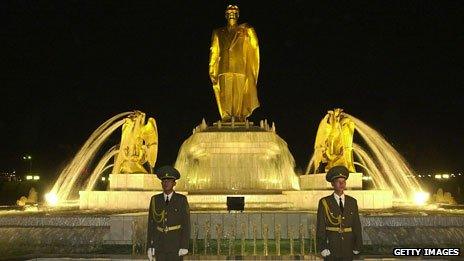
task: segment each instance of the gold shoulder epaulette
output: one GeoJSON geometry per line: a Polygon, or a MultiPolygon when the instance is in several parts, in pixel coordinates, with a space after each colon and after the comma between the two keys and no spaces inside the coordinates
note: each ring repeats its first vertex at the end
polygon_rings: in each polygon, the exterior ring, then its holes
{"type": "Polygon", "coordinates": [[[155,221],[155,222],[159,223],[163,221],[165,217],[166,213],[164,209],[159,213],[156,210],[156,196],[152,202],[153,206],[152,205],[153,210],[153,218],[155,221]]]}
{"type": "Polygon", "coordinates": [[[324,205],[325,214],[327,218],[327,219],[332,225],[337,226],[341,224],[341,215],[340,215],[337,217],[336,217],[330,212],[327,201],[326,201],[324,197],[322,200],[323,207],[324,205]]]}

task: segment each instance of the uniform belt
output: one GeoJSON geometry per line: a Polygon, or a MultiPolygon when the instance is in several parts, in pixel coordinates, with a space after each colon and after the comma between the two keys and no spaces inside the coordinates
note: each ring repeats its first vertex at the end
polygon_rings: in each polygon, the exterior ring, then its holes
{"type": "Polygon", "coordinates": [[[157,230],[161,232],[167,233],[167,232],[180,229],[181,227],[181,225],[177,225],[175,226],[169,226],[169,227],[167,226],[163,228],[164,227],[161,227],[157,226],[157,230]]]}
{"type": "Polygon", "coordinates": [[[350,227],[343,228],[337,227],[326,227],[327,232],[328,231],[332,231],[334,232],[343,233],[352,232],[352,228],[350,227]]]}

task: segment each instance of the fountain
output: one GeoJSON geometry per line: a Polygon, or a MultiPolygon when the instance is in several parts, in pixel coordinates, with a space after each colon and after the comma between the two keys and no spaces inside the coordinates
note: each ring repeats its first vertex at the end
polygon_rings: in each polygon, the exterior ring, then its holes
{"type": "Polygon", "coordinates": [[[246,227],[245,223],[241,223],[241,237],[240,248],[240,252],[241,256],[244,256],[246,251],[246,227]]]}
{"type": "Polygon", "coordinates": [[[113,132],[124,123],[124,119],[121,118],[131,114],[131,112],[124,112],[126,113],[121,113],[111,118],[98,127],[91,135],[77,153],[69,164],[63,169],[48,196],[48,200],[57,203],[63,204],[75,198],[72,198],[72,192],[77,188],[81,188],[83,185],[76,184],[82,172],[90,163],[102,145],[113,132]]]}
{"type": "Polygon", "coordinates": [[[290,246],[289,247],[290,251],[290,255],[294,255],[294,247],[293,234],[293,230],[292,226],[290,226],[289,231],[289,242],[290,246]]]}
{"type": "MultiPolygon", "coordinates": [[[[232,123],[218,122],[209,127],[204,119],[182,145],[175,165],[182,173],[182,179],[178,181],[177,190],[187,195],[192,210],[223,210],[228,196],[241,196],[245,198],[246,209],[267,210],[277,209],[293,211],[315,209],[318,198],[322,197],[330,188],[330,184],[325,181],[324,174],[312,174],[297,176],[294,170],[294,160],[285,142],[276,133],[275,123],[270,127],[266,120],[261,121],[259,127],[250,122],[242,123],[238,122],[232,123]]],[[[146,209],[150,196],[161,188],[154,175],[150,174],[156,161],[157,147],[156,121],[151,117],[145,125],[145,114],[138,111],[118,114],[101,125],[90,137],[82,147],[71,162],[61,173],[48,197],[56,195],[58,204],[78,204],[81,209],[119,210],[126,209],[146,209]],[[111,147],[100,159],[91,174],[87,179],[80,174],[91,162],[108,137],[122,125],[121,144],[111,147]],[[111,167],[109,191],[92,191],[103,172],[111,167]],[[72,195],[80,188],[78,201],[72,195]],[[145,170],[144,163],[149,163],[149,169],[145,170]],[[114,158],[114,164],[109,163],[114,158]]],[[[354,142],[351,147],[352,137],[345,146],[354,149],[345,149],[343,157],[337,157],[338,162],[350,162],[349,167],[353,169],[355,164],[363,169],[368,176],[372,177],[376,190],[362,190],[362,173],[352,173],[347,186],[353,189],[351,193],[359,199],[361,209],[391,208],[393,204],[392,190],[396,198],[407,199],[411,198],[407,193],[412,187],[419,191],[417,181],[409,177],[412,172],[399,154],[374,130],[354,117],[336,109],[328,114],[321,122],[326,122],[330,115],[338,121],[349,118],[350,128],[340,134],[345,140],[356,130],[365,141],[374,157],[354,142]],[[352,160],[351,151],[359,162],[352,160]]],[[[334,135],[327,131],[323,135],[319,134],[327,127],[321,123],[316,140],[315,151],[306,171],[316,171],[315,161],[333,165],[335,161],[322,158],[322,155],[328,155],[327,149],[320,145],[328,142],[328,137],[332,137],[332,147],[336,146],[334,135]]]]}
{"type": "Polygon", "coordinates": [[[392,189],[395,195],[398,200],[408,201],[413,197],[415,192],[422,191],[413,170],[409,167],[407,162],[379,133],[360,120],[350,115],[348,115],[356,124],[356,128],[363,140],[368,145],[368,149],[372,152],[373,157],[369,157],[367,152],[362,149],[358,144],[354,144],[354,153],[360,160],[360,165],[372,179],[376,188],[381,189],[392,189]]]}
{"type": "Polygon", "coordinates": [[[268,256],[269,255],[268,250],[268,224],[264,224],[263,229],[263,254],[264,256],[268,256]]]}
{"type": "Polygon", "coordinates": [[[253,237],[253,256],[256,256],[257,254],[257,228],[255,224],[253,224],[253,233],[252,231],[253,237]]]}
{"type": "Polygon", "coordinates": [[[276,224],[275,229],[275,243],[276,255],[279,256],[281,255],[281,241],[280,243],[281,238],[280,234],[281,226],[280,224],[276,224]]]}
{"type": "Polygon", "coordinates": [[[217,224],[216,227],[216,233],[217,237],[216,239],[217,251],[217,255],[220,255],[221,251],[221,243],[222,235],[223,233],[221,224],[217,224]]]}
{"type": "Polygon", "coordinates": [[[145,113],[138,111],[134,111],[123,121],[122,128],[121,143],[108,151],[103,157],[97,165],[84,190],[80,191],[79,205],[80,209],[106,209],[110,210],[119,209],[145,209],[147,203],[155,190],[160,190],[160,185],[156,177],[152,173],[156,162],[158,146],[158,138],[156,122],[153,118],[149,118],[145,124],[145,113]],[[96,181],[100,176],[103,170],[112,167],[112,171],[109,177],[109,191],[92,191],[96,181]],[[115,159],[113,165],[107,165],[111,158],[115,159]],[[146,166],[148,163],[148,171],[146,166]]]}
{"type": "Polygon", "coordinates": [[[234,127],[222,123],[220,128],[218,123],[208,127],[204,121],[201,125],[195,128],[193,135],[184,142],[179,151],[175,166],[183,175],[177,186],[178,190],[187,191],[191,193],[211,194],[266,193],[270,191],[299,190],[298,178],[294,172],[294,160],[284,140],[279,137],[269,126],[265,120],[262,127],[255,127],[251,121],[248,127],[243,124],[235,123],[234,127]]]}
{"type": "Polygon", "coordinates": [[[235,255],[235,231],[233,226],[231,231],[229,231],[228,239],[229,237],[228,244],[228,256],[232,256],[235,255]]]}
{"type": "MultiPolygon", "coordinates": [[[[209,127],[203,119],[180,149],[176,166],[185,172],[184,182],[179,182],[180,192],[186,194],[191,205],[193,230],[192,253],[197,256],[222,255],[235,256],[236,231],[240,231],[240,255],[306,256],[315,254],[314,226],[316,218],[314,212],[317,201],[321,196],[330,193],[327,182],[320,184],[313,182],[309,187],[306,179],[325,175],[309,173],[318,172],[314,155],[308,168],[308,175],[297,176],[293,170],[293,159],[284,141],[276,133],[275,123],[271,127],[263,120],[259,127],[250,122],[246,124],[237,123],[231,124],[219,122],[209,127]],[[243,213],[225,211],[227,196],[241,196],[245,198],[245,209],[243,213]],[[253,166],[257,173],[241,172],[241,168],[226,170],[230,165],[240,163],[248,167],[253,166]],[[256,175],[258,179],[254,184],[249,175],[256,175]],[[248,161],[243,158],[250,153],[255,153],[248,161]],[[228,230],[223,241],[224,227],[228,230]],[[219,162],[213,164],[213,158],[219,162]],[[227,179],[227,175],[236,175],[227,179]],[[214,190],[218,186],[222,191],[214,190]]],[[[146,209],[150,196],[159,191],[158,182],[151,180],[151,186],[146,182],[154,165],[156,148],[157,140],[153,137],[157,126],[150,120],[147,128],[152,135],[142,138],[143,142],[132,137],[141,136],[135,125],[146,126],[143,112],[127,112],[112,117],[97,129],[76,155],[75,159],[62,172],[51,192],[56,194],[57,204],[78,206],[82,209],[69,217],[28,216],[20,218],[0,217],[1,235],[0,242],[15,242],[24,245],[30,234],[38,242],[43,242],[43,235],[49,237],[52,243],[65,249],[62,245],[78,246],[96,244],[101,247],[107,245],[130,244],[132,254],[143,253],[146,229],[146,209]],[[81,177],[82,170],[92,162],[108,136],[124,124],[122,144],[111,147],[97,162],[89,177],[81,177]],[[96,182],[102,173],[113,167],[108,191],[93,191],[96,182]],[[98,213],[105,210],[134,212],[129,214],[116,214],[89,216],[82,215],[92,209],[98,213]],[[78,205],[74,193],[80,189],[80,202],[78,205]],[[118,157],[124,151],[123,159],[132,161],[126,163],[118,157]],[[148,162],[150,169],[142,167],[148,162]],[[61,237],[62,242],[54,240],[61,237]],[[120,150],[121,146],[129,149],[120,150]],[[18,232],[18,225],[23,232],[18,232]],[[16,232],[23,236],[16,237],[16,232]]],[[[362,190],[361,173],[353,173],[349,180],[351,189],[346,192],[357,198],[361,208],[365,211],[361,218],[365,242],[367,246],[390,245],[400,246],[415,243],[454,244],[461,241],[464,220],[462,215],[446,217],[413,215],[409,217],[395,215],[390,210],[393,206],[393,194],[397,200],[410,198],[410,192],[418,189],[417,180],[407,177],[413,173],[399,154],[374,130],[352,115],[340,113],[351,119],[364,143],[368,145],[367,150],[353,142],[353,165],[372,178],[376,190],[362,190]],[[421,231],[421,237],[416,237],[415,230],[421,231]],[[397,235],[410,235],[403,238],[397,235]]],[[[7,248],[2,248],[0,243],[0,250],[9,253],[7,248]]],[[[87,252],[91,250],[81,247],[80,251],[87,252]]]]}
{"type": "MultiPolygon", "coordinates": [[[[406,201],[412,197],[407,193],[412,189],[420,191],[417,181],[410,177],[412,172],[399,154],[374,130],[356,118],[337,109],[329,112],[320,123],[316,138],[314,154],[308,166],[306,175],[297,175],[294,170],[295,162],[286,142],[277,133],[276,124],[263,119],[256,125],[247,119],[258,105],[256,85],[259,68],[259,49],[256,34],[249,37],[253,41],[240,43],[250,49],[250,53],[244,54],[238,50],[223,53],[222,46],[213,40],[211,51],[209,70],[221,120],[209,125],[203,120],[194,128],[191,136],[185,140],[179,150],[175,166],[183,174],[176,187],[177,192],[187,195],[191,210],[224,210],[229,196],[244,197],[246,210],[258,210],[306,211],[316,209],[318,199],[327,194],[331,186],[323,177],[326,170],[332,166],[342,164],[353,172],[348,182],[351,194],[357,198],[360,209],[384,209],[393,207],[393,197],[406,201]],[[252,70],[242,70],[236,67],[237,72],[228,72],[228,64],[222,64],[221,55],[231,55],[230,59],[248,64],[252,70]],[[362,190],[362,173],[355,173],[355,164],[374,180],[375,190],[362,190]],[[352,140],[355,129],[368,146],[369,153],[352,140]],[[236,96],[229,93],[228,88],[237,91],[236,96]],[[234,81],[226,80],[230,77],[239,77],[234,81]]],[[[152,195],[162,189],[152,172],[156,162],[158,139],[156,121],[150,117],[145,124],[145,114],[139,111],[118,114],[101,125],[84,144],[70,164],[63,170],[47,197],[49,201],[58,204],[72,203],[82,209],[117,210],[146,210],[152,195]],[[121,142],[108,150],[99,161],[89,177],[82,176],[83,168],[88,167],[107,138],[119,127],[122,127],[121,142]],[[93,191],[94,187],[103,172],[111,168],[108,191],[93,191]],[[77,191],[80,197],[76,201],[77,191]]],[[[227,37],[219,35],[217,41],[228,41],[227,37]]],[[[234,49],[239,44],[234,42],[234,49]]]]}
{"type": "MultiPolygon", "coordinates": [[[[346,165],[352,172],[347,182],[348,194],[356,198],[361,209],[364,244],[373,247],[381,245],[400,246],[419,244],[460,244],[464,239],[463,214],[446,217],[421,213],[415,208],[403,215],[395,215],[396,202],[410,201],[416,192],[421,191],[413,172],[401,155],[376,131],[360,120],[338,109],[329,112],[322,120],[315,140],[314,153],[309,162],[305,175],[297,175],[294,170],[295,163],[286,143],[277,133],[276,124],[263,119],[256,125],[247,118],[258,104],[256,100],[245,106],[226,93],[222,94],[218,85],[227,84],[227,79],[217,79],[216,63],[212,62],[210,70],[221,120],[208,125],[204,119],[194,128],[191,136],[185,140],[179,150],[175,165],[182,175],[175,190],[186,195],[190,204],[192,229],[192,254],[199,258],[214,255],[235,255],[236,232],[240,231],[240,255],[286,256],[291,258],[295,255],[315,257],[315,211],[319,199],[331,192],[329,183],[325,181],[325,173],[332,165],[346,165]],[[244,212],[227,211],[227,197],[242,197],[245,203],[244,212]],[[375,189],[363,190],[363,177],[371,177],[375,189]],[[355,132],[361,137],[364,147],[352,140],[355,132]],[[237,105],[241,109],[235,115],[237,105]]],[[[0,253],[10,253],[17,246],[43,249],[42,241],[55,247],[51,251],[90,253],[117,245],[113,250],[129,246],[132,253],[143,253],[146,239],[147,210],[151,196],[162,189],[152,172],[156,163],[158,139],[156,121],[150,117],[146,123],[143,111],[121,113],[106,121],[92,133],[71,162],[64,168],[47,197],[49,206],[74,206],[73,212],[62,215],[59,208],[28,216],[0,216],[0,253]],[[108,139],[120,126],[122,130],[121,141],[104,153],[98,153],[108,139]],[[110,170],[108,191],[95,191],[95,185],[103,173],[110,170]],[[83,171],[91,165],[95,166],[90,175],[84,175],[83,171]],[[96,155],[104,155],[96,160],[96,155]]],[[[253,44],[253,71],[247,75],[255,92],[259,63],[259,49],[256,40],[253,44]]],[[[219,61],[220,52],[213,47],[211,61],[219,61]]],[[[244,98],[257,98],[254,92],[244,98]]]]}
{"type": "Polygon", "coordinates": [[[122,187],[124,189],[133,189],[144,188],[149,190],[153,188],[155,183],[155,178],[146,171],[142,165],[146,162],[150,163],[152,169],[156,161],[157,145],[157,138],[156,123],[153,118],[149,119],[147,124],[143,126],[145,119],[145,114],[139,111],[121,113],[111,118],[105,122],[93,132],[68,165],[61,172],[51,191],[45,196],[50,205],[66,205],[87,204],[82,198],[90,198],[95,192],[93,190],[97,181],[101,176],[103,172],[109,168],[113,168],[113,173],[110,177],[110,190],[116,190],[122,187]],[[93,161],[99,150],[109,137],[122,125],[122,137],[120,145],[111,147],[100,159],[89,177],[85,177],[82,173],[93,161]],[[81,196],[78,201],[76,195],[78,191],[81,196]],[[115,158],[114,164],[109,164],[110,160],[115,158]],[[137,178],[135,182],[131,182],[133,178],[137,178]],[[132,175],[121,175],[128,173],[132,175]],[[121,186],[122,180],[125,183],[121,186]]]}
{"type": "Polygon", "coordinates": [[[192,227],[193,227],[192,240],[192,254],[196,254],[198,252],[197,247],[198,249],[197,245],[198,239],[198,226],[195,222],[192,227]]]}
{"type": "MultiPolygon", "coordinates": [[[[319,127],[315,145],[315,151],[307,167],[306,174],[312,173],[318,175],[317,171],[326,170],[332,166],[339,164],[344,165],[354,173],[356,164],[364,172],[365,176],[372,180],[375,189],[386,191],[391,190],[394,196],[394,200],[398,202],[411,202],[417,193],[422,192],[414,173],[402,156],[376,131],[360,120],[351,115],[344,113],[342,109],[329,110],[327,115],[323,118],[319,127]],[[360,136],[363,143],[367,145],[367,150],[357,143],[353,143],[353,136],[356,130],[360,136]],[[334,158],[338,156],[336,160],[330,160],[329,158],[334,158]],[[325,168],[322,166],[326,164],[325,168]]],[[[320,174],[321,178],[326,174],[320,174]]],[[[361,188],[359,182],[357,188],[361,188]]]]}
{"type": "Polygon", "coordinates": [[[210,225],[208,221],[207,221],[204,228],[205,228],[204,245],[204,255],[207,255],[209,246],[209,240],[211,236],[210,235],[210,225]]]}

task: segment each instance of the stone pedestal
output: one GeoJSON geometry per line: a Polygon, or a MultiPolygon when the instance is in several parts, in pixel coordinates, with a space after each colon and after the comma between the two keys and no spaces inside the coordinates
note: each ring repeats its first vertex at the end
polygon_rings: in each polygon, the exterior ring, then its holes
{"type": "MultiPolygon", "coordinates": [[[[331,190],[332,188],[331,183],[327,182],[325,178],[327,173],[322,173],[318,174],[302,175],[300,177],[300,188],[303,190],[325,190],[323,189],[331,190]]],[[[362,189],[362,173],[350,173],[349,177],[346,181],[346,189],[362,189]]]]}
{"type": "MultiPolygon", "coordinates": [[[[358,204],[358,208],[363,210],[380,209],[388,209],[393,207],[393,191],[389,190],[346,190],[344,193],[356,199],[358,204]]],[[[305,191],[284,191],[283,193],[287,198],[287,202],[292,202],[293,209],[306,210],[316,210],[320,199],[333,193],[333,190],[309,190],[305,191]]]]}
{"type": "Polygon", "coordinates": [[[251,126],[247,128],[242,126],[235,127],[229,126],[212,126],[196,132],[185,141],[180,149],[175,166],[180,172],[182,176],[177,185],[177,189],[191,193],[228,194],[267,194],[271,191],[278,193],[284,190],[299,190],[298,176],[294,173],[294,160],[287,146],[286,142],[270,129],[251,126]]]}
{"type": "MultiPolygon", "coordinates": [[[[207,194],[203,195],[197,194],[189,194],[185,192],[177,192],[186,195],[190,206],[190,210],[205,211],[225,211],[227,208],[226,201],[228,196],[240,196],[245,198],[245,211],[273,211],[280,210],[289,211],[316,210],[320,198],[330,195],[333,192],[329,190],[311,190],[307,191],[284,191],[278,194],[207,194]]],[[[162,191],[79,191],[80,196],[79,205],[80,209],[119,210],[147,210],[149,206],[150,197],[162,191]]],[[[357,199],[359,209],[385,209],[392,208],[393,204],[393,192],[390,190],[348,190],[344,193],[357,199]]]]}
{"type": "Polygon", "coordinates": [[[162,190],[161,184],[159,179],[153,174],[110,174],[109,176],[110,186],[110,190],[122,190],[149,191],[162,190]]]}
{"type": "Polygon", "coordinates": [[[114,210],[147,210],[149,206],[150,200],[152,196],[158,193],[161,193],[161,191],[79,191],[79,208],[82,209],[114,210]]]}
{"type": "MultiPolygon", "coordinates": [[[[332,193],[330,183],[325,181],[325,174],[297,176],[294,171],[294,160],[287,146],[286,142],[275,133],[274,129],[263,123],[263,127],[254,126],[249,123],[244,125],[238,124],[207,126],[203,124],[195,129],[193,134],[185,141],[180,149],[175,166],[181,172],[181,177],[177,182],[176,191],[187,195],[191,211],[226,211],[227,196],[240,196],[245,198],[245,211],[311,211],[316,210],[319,199],[332,193]]],[[[111,174],[110,179],[110,191],[80,191],[79,209],[122,210],[147,210],[152,195],[162,192],[161,183],[154,174],[111,174]]],[[[371,190],[367,191],[357,190],[362,188],[362,173],[351,173],[347,183],[347,194],[356,198],[360,209],[380,209],[391,208],[393,203],[393,195],[392,191],[371,190]]]]}
{"type": "Polygon", "coordinates": [[[110,174],[109,177],[110,187],[109,191],[79,191],[79,208],[82,209],[117,210],[126,210],[130,209],[134,210],[147,209],[151,198],[154,194],[161,193],[162,189],[160,180],[153,174],[110,174]]]}

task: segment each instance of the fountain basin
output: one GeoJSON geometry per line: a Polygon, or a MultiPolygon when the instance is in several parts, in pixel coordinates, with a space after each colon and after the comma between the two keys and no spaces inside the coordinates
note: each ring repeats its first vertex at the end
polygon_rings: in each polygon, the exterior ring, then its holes
{"type": "Polygon", "coordinates": [[[188,192],[213,193],[219,190],[225,193],[234,194],[249,190],[257,191],[278,190],[299,190],[298,176],[294,172],[294,160],[285,141],[270,129],[252,126],[245,128],[209,126],[195,132],[184,142],[179,151],[175,166],[182,174],[182,178],[177,182],[177,189],[188,192]]]}
{"type": "Polygon", "coordinates": [[[162,189],[160,180],[156,176],[152,174],[110,174],[109,176],[110,186],[110,190],[141,190],[146,191],[160,190],[162,189]]]}
{"type": "MultiPolygon", "coordinates": [[[[147,212],[123,213],[73,210],[60,212],[56,211],[32,213],[16,212],[12,214],[6,214],[0,213],[0,252],[10,254],[21,249],[22,253],[44,253],[45,249],[50,249],[54,253],[92,253],[97,250],[102,252],[105,246],[124,246],[133,245],[145,250],[147,212]]],[[[401,210],[395,209],[388,211],[362,211],[360,216],[363,232],[363,243],[366,248],[373,248],[380,246],[387,248],[412,246],[417,247],[442,247],[447,246],[462,247],[464,240],[464,215],[460,209],[456,214],[445,210],[428,212],[409,210],[401,210]]],[[[316,219],[316,211],[250,211],[229,213],[225,211],[191,211],[191,247],[195,238],[197,246],[201,246],[206,235],[212,246],[216,243],[218,227],[223,241],[227,241],[230,237],[235,238],[234,244],[240,244],[240,239],[252,240],[255,236],[256,240],[263,240],[265,228],[267,228],[267,238],[271,240],[276,239],[277,230],[283,242],[291,237],[298,244],[301,236],[310,243],[314,238],[316,219]]],[[[307,244],[305,254],[309,253],[311,245],[307,244]]],[[[207,252],[208,255],[217,253],[207,252]]],[[[246,252],[250,254],[249,247],[246,252]]],[[[258,251],[262,253],[261,247],[258,251]]]]}
{"type": "MultiPolygon", "coordinates": [[[[270,194],[192,194],[185,192],[178,192],[187,196],[191,210],[226,210],[227,197],[232,196],[236,197],[239,196],[245,198],[245,210],[316,210],[320,198],[330,195],[333,191],[325,190],[303,190],[299,191],[286,191],[270,194]]],[[[162,192],[144,191],[80,191],[79,208],[84,209],[113,210],[147,210],[152,195],[162,192]]],[[[393,195],[392,191],[386,190],[347,190],[346,194],[351,196],[357,199],[359,209],[388,209],[393,207],[393,195]]]]}
{"type": "MultiPolygon", "coordinates": [[[[326,181],[326,173],[322,173],[318,174],[300,175],[299,177],[300,181],[300,188],[303,190],[331,190],[332,188],[331,183],[326,181]]],[[[349,177],[346,181],[346,189],[362,189],[362,179],[363,173],[350,173],[349,177]]]]}

